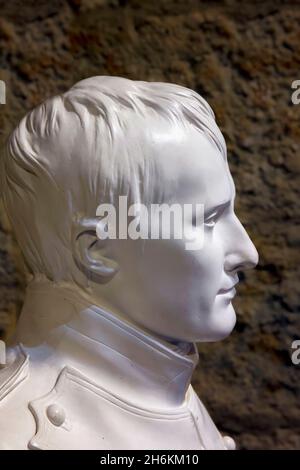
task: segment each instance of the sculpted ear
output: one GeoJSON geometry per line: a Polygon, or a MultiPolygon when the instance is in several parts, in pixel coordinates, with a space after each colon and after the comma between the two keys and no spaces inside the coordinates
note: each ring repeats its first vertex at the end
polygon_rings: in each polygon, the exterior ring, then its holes
{"type": "Polygon", "coordinates": [[[99,218],[91,218],[76,216],[73,221],[72,226],[72,249],[73,257],[78,268],[89,278],[98,283],[105,283],[110,281],[117,273],[119,269],[118,263],[110,257],[108,248],[109,240],[102,240],[97,237],[97,224],[99,224],[99,218]]]}

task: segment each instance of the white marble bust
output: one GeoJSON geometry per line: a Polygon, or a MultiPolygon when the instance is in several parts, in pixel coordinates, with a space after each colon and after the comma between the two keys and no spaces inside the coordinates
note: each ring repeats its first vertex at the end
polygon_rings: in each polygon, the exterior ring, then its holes
{"type": "MultiPolygon", "coordinates": [[[[232,304],[239,271],[257,265],[257,251],[234,212],[235,187],[228,167],[225,142],[208,103],[195,92],[174,84],[133,81],[123,78],[99,76],[81,81],[64,94],[49,99],[25,116],[10,137],[1,164],[1,183],[4,203],[31,275],[15,338],[7,353],[7,364],[0,369],[0,449],[234,449],[233,440],[220,434],[190,383],[198,357],[195,343],[221,340],[230,334],[237,320],[232,304]],[[115,204],[119,195],[126,195],[130,203],[159,204],[204,204],[204,221],[198,232],[205,235],[200,250],[186,251],[184,239],[100,239],[97,235],[97,207],[102,203],[115,204]]],[[[195,232],[194,221],[189,219],[188,223],[195,232]]]]}

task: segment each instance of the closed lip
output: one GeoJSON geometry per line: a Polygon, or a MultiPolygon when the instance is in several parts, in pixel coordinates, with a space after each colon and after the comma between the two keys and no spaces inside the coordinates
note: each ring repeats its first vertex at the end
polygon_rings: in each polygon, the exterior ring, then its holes
{"type": "Polygon", "coordinates": [[[218,295],[221,294],[225,294],[231,292],[232,292],[233,288],[235,292],[234,286],[235,287],[236,286],[238,282],[237,282],[234,284],[229,288],[223,288],[218,291],[218,295]]]}

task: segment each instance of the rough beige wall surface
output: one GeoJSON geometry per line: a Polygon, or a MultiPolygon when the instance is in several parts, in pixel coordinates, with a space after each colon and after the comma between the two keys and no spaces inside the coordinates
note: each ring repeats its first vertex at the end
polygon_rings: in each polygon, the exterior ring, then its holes
{"type": "MultiPolygon", "coordinates": [[[[26,112],[46,98],[64,91],[78,80],[94,75],[109,74],[144,80],[175,82],[195,89],[207,99],[215,111],[218,122],[227,140],[230,165],[237,187],[236,210],[258,249],[261,259],[256,270],[242,275],[235,304],[239,321],[234,333],[222,343],[200,346],[200,363],[194,377],[194,385],[220,428],[237,439],[240,449],[300,449],[300,370],[291,361],[291,342],[300,337],[299,292],[299,194],[300,107],[291,104],[291,82],[300,78],[300,2],[270,1],[261,2],[174,0],[102,0],[38,1],[0,0],[0,78],[7,83],[7,105],[0,105],[0,149],[9,131],[26,112]]],[[[11,331],[24,294],[25,278],[20,255],[7,221],[1,210],[0,225],[0,320],[3,331],[11,331]]]]}

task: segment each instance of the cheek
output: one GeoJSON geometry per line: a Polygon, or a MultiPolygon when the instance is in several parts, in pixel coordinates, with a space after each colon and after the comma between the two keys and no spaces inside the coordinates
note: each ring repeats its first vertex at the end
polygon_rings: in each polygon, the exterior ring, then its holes
{"type": "Polygon", "coordinates": [[[198,284],[198,289],[201,285],[201,290],[213,290],[215,286],[218,286],[224,267],[224,257],[223,250],[221,245],[211,232],[205,234],[203,249],[190,252],[186,250],[186,257],[188,261],[190,277],[194,277],[198,284]]]}
{"type": "Polygon", "coordinates": [[[189,272],[184,281],[187,294],[187,304],[191,312],[201,312],[201,316],[208,316],[213,311],[217,293],[220,289],[224,270],[224,257],[222,245],[209,233],[205,238],[205,242],[202,250],[196,251],[191,253],[192,261],[189,272]]]}
{"type": "Polygon", "coordinates": [[[140,262],[140,278],[150,289],[150,295],[154,296],[165,304],[177,309],[182,309],[184,305],[188,305],[192,308],[203,308],[206,310],[210,307],[215,298],[216,294],[220,287],[220,281],[223,271],[223,255],[221,249],[208,239],[204,245],[203,249],[196,251],[189,251],[184,248],[184,244],[182,240],[154,241],[147,242],[148,245],[140,262]]]}

